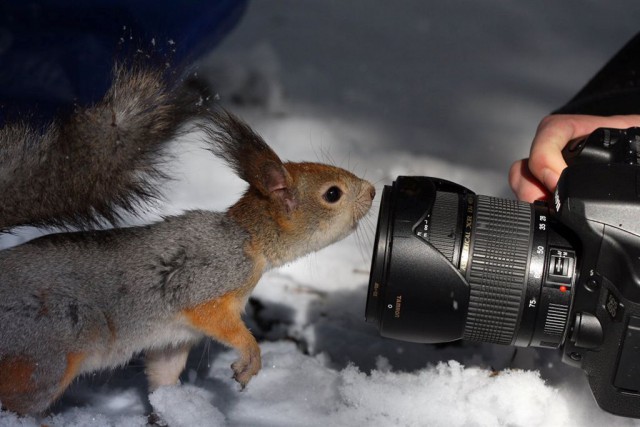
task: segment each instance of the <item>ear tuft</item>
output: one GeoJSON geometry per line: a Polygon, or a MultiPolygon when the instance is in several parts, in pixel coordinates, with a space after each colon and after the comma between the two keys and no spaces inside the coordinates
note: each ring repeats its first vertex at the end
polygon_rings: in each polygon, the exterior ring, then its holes
{"type": "Polygon", "coordinates": [[[258,134],[253,131],[247,124],[232,114],[223,109],[212,111],[198,125],[204,132],[206,136],[205,141],[208,145],[208,150],[224,160],[233,168],[237,175],[266,196],[270,194],[270,187],[286,186],[288,176],[280,159],[258,134]]]}
{"type": "Polygon", "coordinates": [[[258,134],[253,131],[247,124],[232,114],[223,109],[212,111],[198,125],[205,133],[209,151],[225,160],[234,170],[238,176],[247,182],[264,196],[276,201],[282,206],[288,216],[297,208],[297,202],[295,192],[291,189],[292,181],[290,176],[280,159],[258,134]]]}

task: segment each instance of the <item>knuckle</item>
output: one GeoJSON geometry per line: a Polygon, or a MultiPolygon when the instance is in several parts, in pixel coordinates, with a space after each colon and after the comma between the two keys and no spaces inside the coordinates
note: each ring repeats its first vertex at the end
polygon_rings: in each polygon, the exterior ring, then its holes
{"type": "Polygon", "coordinates": [[[537,129],[537,134],[546,129],[555,127],[561,121],[566,120],[566,116],[562,115],[548,115],[544,117],[539,123],[537,129]]]}

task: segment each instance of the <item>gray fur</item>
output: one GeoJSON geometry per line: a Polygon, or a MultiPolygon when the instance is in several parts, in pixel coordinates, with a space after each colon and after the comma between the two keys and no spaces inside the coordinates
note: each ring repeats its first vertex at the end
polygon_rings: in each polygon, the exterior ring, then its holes
{"type": "MultiPolygon", "coordinates": [[[[147,323],[167,318],[179,311],[220,296],[242,285],[252,268],[243,250],[249,235],[221,212],[191,211],[148,226],[98,231],[48,235],[11,249],[0,252],[0,315],[12,314],[21,320],[17,322],[0,322],[0,350],[3,343],[25,333],[37,335],[42,330],[40,322],[50,323],[56,334],[69,344],[90,323],[82,320],[109,316],[118,331],[123,331],[132,338],[143,336],[147,323]],[[71,306],[79,307],[72,311],[71,306]]],[[[84,348],[84,343],[78,343],[79,349],[84,348]]],[[[47,341],[31,340],[38,344],[47,341]]],[[[53,329],[46,329],[45,333],[50,334],[53,329]]]]}
{"type": "Polygon", "coordinates": [[[203,335],[177,321],[176,314],[201,302],[216,298],[241,286],[253,267],[243,252],[249,236],[223,213],[192,211],[148,226],[113,230],[48,235],[0,253],[0,356],[27,354],[40,363],[33,379],[40,384],[51,383],[35,410],[45,410],[49,403],[51,387],[57,386],[66,366],[66,355],[75,351],[100,356],[112,366],[123,365],[142,349],[161,348],[181,341],[193,342],[203,335]]]}

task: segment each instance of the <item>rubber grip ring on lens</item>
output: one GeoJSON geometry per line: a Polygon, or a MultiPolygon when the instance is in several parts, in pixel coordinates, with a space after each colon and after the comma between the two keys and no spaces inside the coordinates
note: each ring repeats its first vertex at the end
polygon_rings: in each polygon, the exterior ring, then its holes
{"type": "Polygon", "coordinates": [[[532,230],[532,205],[520,201],[483,196],[478,196],[470,263],[467,276],[470,287],[470,300],[463,339],[509,345],[513,342],[518,324],[522,302],[526,288],[528,262],[532,230]]]}

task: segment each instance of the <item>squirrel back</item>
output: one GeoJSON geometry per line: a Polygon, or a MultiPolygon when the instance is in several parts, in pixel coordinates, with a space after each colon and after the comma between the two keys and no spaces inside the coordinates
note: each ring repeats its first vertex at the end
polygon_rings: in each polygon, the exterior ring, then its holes
{"type": "Polygon", "coordinates": [[[205,335],[236,349],[241,355],[232,365],[234,377],[243,388],[261,368],[260,347],[240,318],[248,297],[265,271],[336,242],[352,232],[371,206],[376,191],[370,183],[339,167],[307,162],[283,162],[251,127],[223,109],[209,111],[187,96],[180,87],[168,85],[161,74],[138,68],[117,71],[113,86],[101,103],[75,113],[64,125],[54,125],[41,136],[22,124],[0,130],[4,155],[0,165],[1,189],[8,193],[0,210],[0,228],[7,229],[18,224],[87,224],[118,220],[118,209],[134,209],[138,200],[156,195],[153,178],[158,172],[157,165],[165,159],[161,150],[188,122],[199,128],[210,151],[224,159],[249,186],[239,200],[225,212],[191,211],[145,226],[47,235],[0,252],[0,399],[7,409],[22,413],[44,412],[78,375],[125,364],[135,354],[144,352],[150,390],[177,383],[192,345],[205,335]]]}

